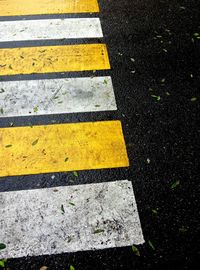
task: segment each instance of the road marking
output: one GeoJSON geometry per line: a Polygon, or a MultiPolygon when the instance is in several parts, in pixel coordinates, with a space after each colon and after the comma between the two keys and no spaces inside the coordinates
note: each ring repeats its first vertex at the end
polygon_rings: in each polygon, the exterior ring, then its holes
{"type": "Polygon", "coordinates": [[[56,79],[42,80],[12,81],[0,82],[0,117],[22,116],[33,115],[44,115],[51,114],[83,112],[97,111],[116,110],[116,103],[112,84],[111,77],[86,77],[84,78],[78,78],[56,79]]]}
{"type": "Polygon", "coordinates": [[[6,249],[2,250],[0,254],[1,258],[11,258],[70,252],[118,247],[144,243],[143,236],[132,185],[130,181],[124,180],[125,181],[106,182],[102,183],[40,189],[9,192],[0,193],[0,200],[1,204],[0,211],[0,236],[1,242],[6,244],[6,249]]]}
{"type": "Polygon", "coordinates": [[[129,163],[121,125],[121,121],[103,121],[99,122],[90,122],[71,124],[65,124],[41,126],[25,127],[0,128],[0,158],[1,162],[0,171],[0,176],[8,176],[34,174],[80,170],[111,168],[122,167],[128,167],[129,163]]]}
{"type": "Polygon", "coordinates": [[[33,47],[16,48],[12,48],[0,49],[0,75],[8,75],[25,74],[40,73],[57,72],[78,71],[97,70],[101,70],[110,69],[109,59],[108,56],[107,49],[105,44],[81,44],[79,45],[49,46],[33,47]]]}
{"type": "Polygon", "coordinates": [[[48,14],[52,14],[75,13],[82,13],[95,12],[99,12],[99,8],[97,0],[50,0],[52,1],[46,0],[36,0],[32,1],[22,0],[2,0],[4,1],[0,1],[0,16],[10,16],[25,15],[48,14]]]}
{"type": "Polygon", "coordinates": [[[98,18],[79,18],[81,19],[75,18],[77,19],[49,19],[37,20],[15,21],[6,21],[0,22],[0,42],[13,41],[35,40],[54,39],[82,38],[99,38],[103,36],[100,21],[98,18]]]}

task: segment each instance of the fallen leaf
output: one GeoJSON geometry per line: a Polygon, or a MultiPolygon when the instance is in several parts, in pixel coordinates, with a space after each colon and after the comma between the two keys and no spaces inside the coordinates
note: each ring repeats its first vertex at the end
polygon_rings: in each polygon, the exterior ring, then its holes
{"type": "Polygon", "coordinates": [[[136,246],[132,245],[132,249],[133,253],[137,256],[140,256],[140,252],[136,246]]]}
{"type": "Polygon", "coordinates": [[[149,239],[148,242],[148,243],[150,247],[154,250],[155,250],[155,246],[153,244],[149,239]]]}
{"type": "Polygon", "coordinates": [[[161,83],[165,83],[165,79],[166,80],[164,77],[162,80],[161,78],[161,83]]]}
{"type": "Polygon", "coordinates": [[[5,264],[7,261],[7,259],[4,259],[0,260],[0,267],[1,267],[5,268],[5,264]]]}
{"type": "Polygon", "coordinates": [[[108,83],[107,80],[104,79],[103,83],[106,84],[108,83]]]}
{"type": "Polygon", "coordinates": [[[76,177],[78,177],[78,173],[75,171],[74,170],[73,175],[76,177]]]}
{"type": "Polygon", "coordinates": [[[5,146],[7,148],[9,148],[13,146],[10,144],[5,146]]]}
{"type": "Polygon", "coordinates": [[[63,204],[62,203],[61,208],[62,214],[66,213],[65,212],[63,204]]]}
{"type": "Polygon", "coordinates": [[[75,204],[71,202],[69,202],[70,205],[75,206],[75,204]]]}
{"type": "Polygon", "coordinates": [[[195,102],[197,99],[197,97],[192,97],[191,100],[193,102],[195,102]]]}
{"type": "Polygon", "coordinates": [[[175,189],[180,183],[180,181],[179,180],[175,181],[171,186],[171,189],[175,189]]]}
{"type": "Polygon", "coordinates": [[[33,109],[36,114],[38,111],[38,107],[34,107],[33,109]]]}
{"type": "Polygon", "coordinates": [[[0,250],[7,248],[5,247],[7,246],[3,243],[0,243],[0,250]]]}
{"type": "Polygon", "coordinates": [[[158,101],[160,101],[161,97],[160,96],[152,95],[150,96],[154,98],[158,101]]]}
{"type": "Polygon", "coordinates": [[[47,270],[49,268],[47,266],[43,266],[39,269],[42,270],[47,270]]]}
{"type": "Polygon", "coordinates": [[[94,234],[96,234],[104,232],[104,230],[102,229],[98,229],[94,231],[94,234]]]}
{"type": "Polygon", "coordinates": [[[183,227],[179,228],[179,232],[184,233],[188,231],[189,227],[188,226],[184,227],[186,226],[181,226],[183,227]]]}
{"type": "Polygon", "coordinates": [[[36,140],[32,142],[32,146],[34,146],[38,143],[39,139],[36,139],[36,140]]]}
{"type": "Polygon", "coordinates": [[[157,215],[158,213],[156,209],[152,209],[152,213],[157,215]]]}
{"type": "Polygon", "coordinates": [[[74,266],[72,265],[70,265],[70,270],[75,270],[74,266]]]}

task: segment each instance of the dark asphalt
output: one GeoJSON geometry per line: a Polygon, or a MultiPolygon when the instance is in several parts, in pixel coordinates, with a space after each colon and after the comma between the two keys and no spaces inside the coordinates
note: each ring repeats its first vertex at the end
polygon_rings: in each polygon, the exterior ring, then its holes
{"type": "MultiPolygon", "coordinates": [[[[0,127],[9,126],[12,121],[15,126],[56,122],[58,123],[118,119],[122,121],[131,166],[129,170],[121,169],[90,171],[79,172],[77,178],[70,174],[57,173],[53,181],[49,175],[18,177],[12,177],[0,180],[0,191],[25,189],[63,185],[98,182],[102,179],[111,180],[128,178],[133,184],[146,243],[142,246],[138,246],[141,256],[137,257],[132,251],[130,247],[98,251],[82,252],[67,254],[8,260],[7,269],[14,270],[38,270],[45,265],[50,270],[68,270],[71,263],[76,270],[113,270],[124,269],[129,270],[152,269],[173,270],[198,269],[200,254],[199,197],[200,193],[198,167],[199,130],[200,70],[200,41],[193,33],[200,33],[200,2],[196,0],[162,0],[139,0],[99,0],[101,11],[100,15],[104,34],[104,40],[108,46],[112,68],[111,72],[118,106],[118,112],[90,113],[83,113],[57,116],[37,117],[26,117],[22,120],[17,118],[0,120],[0,127]],[[172,189],[172,184],[179,180],[179,185],[172,189]],[[155,250],[148,244],[149,240],[153,243],[155,250]]],[[[31,78],[52,77],[81,76],[77,73],[67,74],[33,75],[31,78]]],[[[67,41],[46,41],[45,44],[63,44],[67,41]]],[[[1,80],[14,79],[20,76],[1,78],[1,80]]],[[[97,72],[96,74],[109,74],[109,72],[97,72]]],[[[31,75],[20,78],[30,78],[31,75]]],[[[25,43],[18,45],[23,47],[25,43]]]]}

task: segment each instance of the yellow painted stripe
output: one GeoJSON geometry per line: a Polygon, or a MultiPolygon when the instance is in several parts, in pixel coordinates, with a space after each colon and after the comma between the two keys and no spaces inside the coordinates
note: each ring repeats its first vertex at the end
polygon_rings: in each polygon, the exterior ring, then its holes
{"type": "Polygon", "coordinates": [[[1,0],[0,3],[0,16],[9,16],[24,15],[47,14],[52,14],[73,13],[80,13],[95,12],[99,12],[99,8],[97,0],[1,0]]]}
{"type": "Polygon", "coordinates": [[[12,48],[0,49],[0,75],[30,74],[35,73],[62,72],[69,71],[76,71],[97,70],[110,69],[109,59],[107,49],[105,44],[81,44],[79,45],[51,46],[34,47],[16,48],[12,48]]]}
{"type": "Polygon", "coordinates": [[[40,126],[26,127],[4,128],[0,128],[0,176],[7,176],[33,174],[68,171],[106,168],[127,167],[129,163],[128,159],[120,121],[103,121],[101,122],[91,122],[71,124],[67,124],[40,126]]]}

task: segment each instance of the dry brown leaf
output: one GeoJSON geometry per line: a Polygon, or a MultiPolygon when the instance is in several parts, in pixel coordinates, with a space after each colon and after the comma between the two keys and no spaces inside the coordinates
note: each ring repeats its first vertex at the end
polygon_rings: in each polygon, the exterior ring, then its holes
{"type": "Polygon", "coordinates": [[[49,268],[47,266],[43,266],[39,269],[42,270],[47,270],[49,268]]]}

